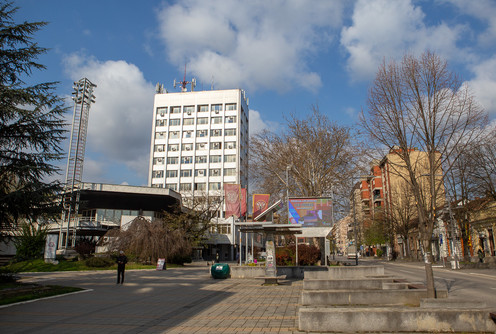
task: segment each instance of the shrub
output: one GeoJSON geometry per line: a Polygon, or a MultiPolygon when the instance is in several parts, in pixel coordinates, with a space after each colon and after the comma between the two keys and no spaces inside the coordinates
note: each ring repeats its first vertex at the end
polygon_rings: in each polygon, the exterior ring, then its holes
{"type": "Polygon", "coordinates": [[[382,257],[383,253],[383,250],[379,248],[376,250],[376,254],[378,258],[379,256],[379,258],[382,257]]]}
{"type": "Polygon", "coordinates": [[[91,267],[99,268],[108,267],[112,266],[114,263],[111,259],[107,258],[97,257],[91,257],[85,260],[85,262],[86,266],[91,267]]]}
{"type": "Polygon", "coordinates": [[[174,255],[168,259],[168,261],[169,263],[181,265],[185,263],[190,263],[192,262],[192,258],[190,255],[186,255],[176,254],[174,255]]]}
{"type": "MultiPolygon", "coordinates": [[[[308,266],[317,264],[320,258],[321,254],[319,248],[314,245],[299,244],[298,247],[298,265],[303,265],[308,266]]],[[[295,246],[293,245],[289,247],[294,253],[295,251],[295,246]]]]}
{"type": "Polygon", "coordinates": [[[23,223],[20,228],[19,232],[14,241],[16,248],[16,261],[21,261],[42,258],[44,249],[47,232],[47,228],[38,226],[38,227],[31,223],[23,223]]]}
{"type": "Polygon", "coordinates": [[[81,239],[83,240],[79,240],[75,246],[75,251],[79,254],[80,258],[85,259],[95,252],[95,248],[97,242],[86,239],[81,239]]]}
{"type": "Polygon", "coordinates": [[[12,283],[16,282],[19,278],[19,277],[15,271],[10,270],[6,268],[0,268],[0,283],[12,283]]]}

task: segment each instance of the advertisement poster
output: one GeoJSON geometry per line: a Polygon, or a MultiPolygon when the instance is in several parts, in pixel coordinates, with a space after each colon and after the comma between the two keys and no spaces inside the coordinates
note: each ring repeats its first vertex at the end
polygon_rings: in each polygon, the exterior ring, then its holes
{"type": "Polygon", "coordinates": [[[155,269],[160,270],[164,270],[165,268],[165,258],[159,258],[157,262],[157,268],[155,269]]]}
{"type": "Polygon", "coordinates": [[[46,238],[46,242],[44,255],[44,259],[46,260],[50,260],[52,261],[56,259],[56,252],[58,240],[58,235],[56,234],[48,234],[46,238]]]}
{"type": "Polygon", "coordinates": [[[299,224],[305,227],[328,227],[332,226],[332,200],[329,198],[289,198],[289,224],[299,224]]]}

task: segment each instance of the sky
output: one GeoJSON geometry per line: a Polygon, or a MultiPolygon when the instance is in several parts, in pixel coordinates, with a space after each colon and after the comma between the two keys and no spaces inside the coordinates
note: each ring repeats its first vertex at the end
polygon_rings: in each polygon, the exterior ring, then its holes
{"type": "MultiPolygon", "coordinates": [[[[249,98],[250,133],[254,134],[264,129],[276,131],[284,129],[285,120],[292,114],[302,118],[315,106],[330,119],[341,125],[355,125],[360,111],[365,110],[368,91],[380,63],[385,60],[399,60],[406,53],[420,54],[428,49],[447,59],[450,69],[459,74],[488,113],[493,124],[496,119],[496,0],[490,0],[341,0],[270,0],[184,0],[178,1],[90,0],[80,1],[58,0],[16,0],[14,4],[20,8],[14,17],[15,21],[45,21],[49,23],[34,35],[34,40],[49,51],[37,60],[48,68],[44,71],[32,73],[31,82],[59,81],[57,94],[67,98],[67,106],[73,106],[70,97],[73,82],[85,77],[97,85],[94,92],[96,99],[90,111],[83,180],[89,182],[137,185],[147,184],[155,86],[159,82],[170,92],[180,91],[172,86],[174,79],[182,80],[186,69],[186,79],[197,78],[197,90],[242,88],[249,98]]],[[[59,165],[65,173],[65,161],[59,165]]],[[[70,112],[67,116],[68,123],[72,120],[70,112]]]]}

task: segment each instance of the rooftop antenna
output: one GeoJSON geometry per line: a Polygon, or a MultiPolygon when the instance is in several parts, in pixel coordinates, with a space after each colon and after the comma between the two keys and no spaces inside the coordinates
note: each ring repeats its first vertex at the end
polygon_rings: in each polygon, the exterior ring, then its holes
{"type": "Polygon", "coordinates": [[[196,79],[194,78],[193,77],[191,81],[186,81],[186,63],[185,65],[183,81],[179,82],[176,81],[176,79],[174,79],[174,83],[173,85],[175,89],[178,84],[182,85],[181,86],[181,92],[187,92],[187,84],[191,84],[191,91],[194,91],[194,89],[196,86],[196,79]]]}

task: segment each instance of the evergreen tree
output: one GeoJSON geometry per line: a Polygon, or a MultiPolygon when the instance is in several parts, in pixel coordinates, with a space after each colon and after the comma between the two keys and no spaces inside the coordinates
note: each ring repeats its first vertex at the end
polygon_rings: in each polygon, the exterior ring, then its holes
{"type": "Polygon", "coordinates": [[[59,169],[53,164],[64,156],[60,145],[65,136],[63,115],[66,111],[62,100],[54,94],[56,83],[52,82],[32,85],[25,83],[34,70],[44,70],[45,66],[37,62],[38,57],[48,51],[40,47],[33,40],[32,35],[44,26],[47,22],[28,22],[16,23],[13,18],[18,9],[12,2],[0,1],[0,231],[15,228],[22,219],[32,221],[42,216],[60,212],[55,200],[61,189],[60,181],[45,181],[49,177],[58,173],[59,169]]]}

